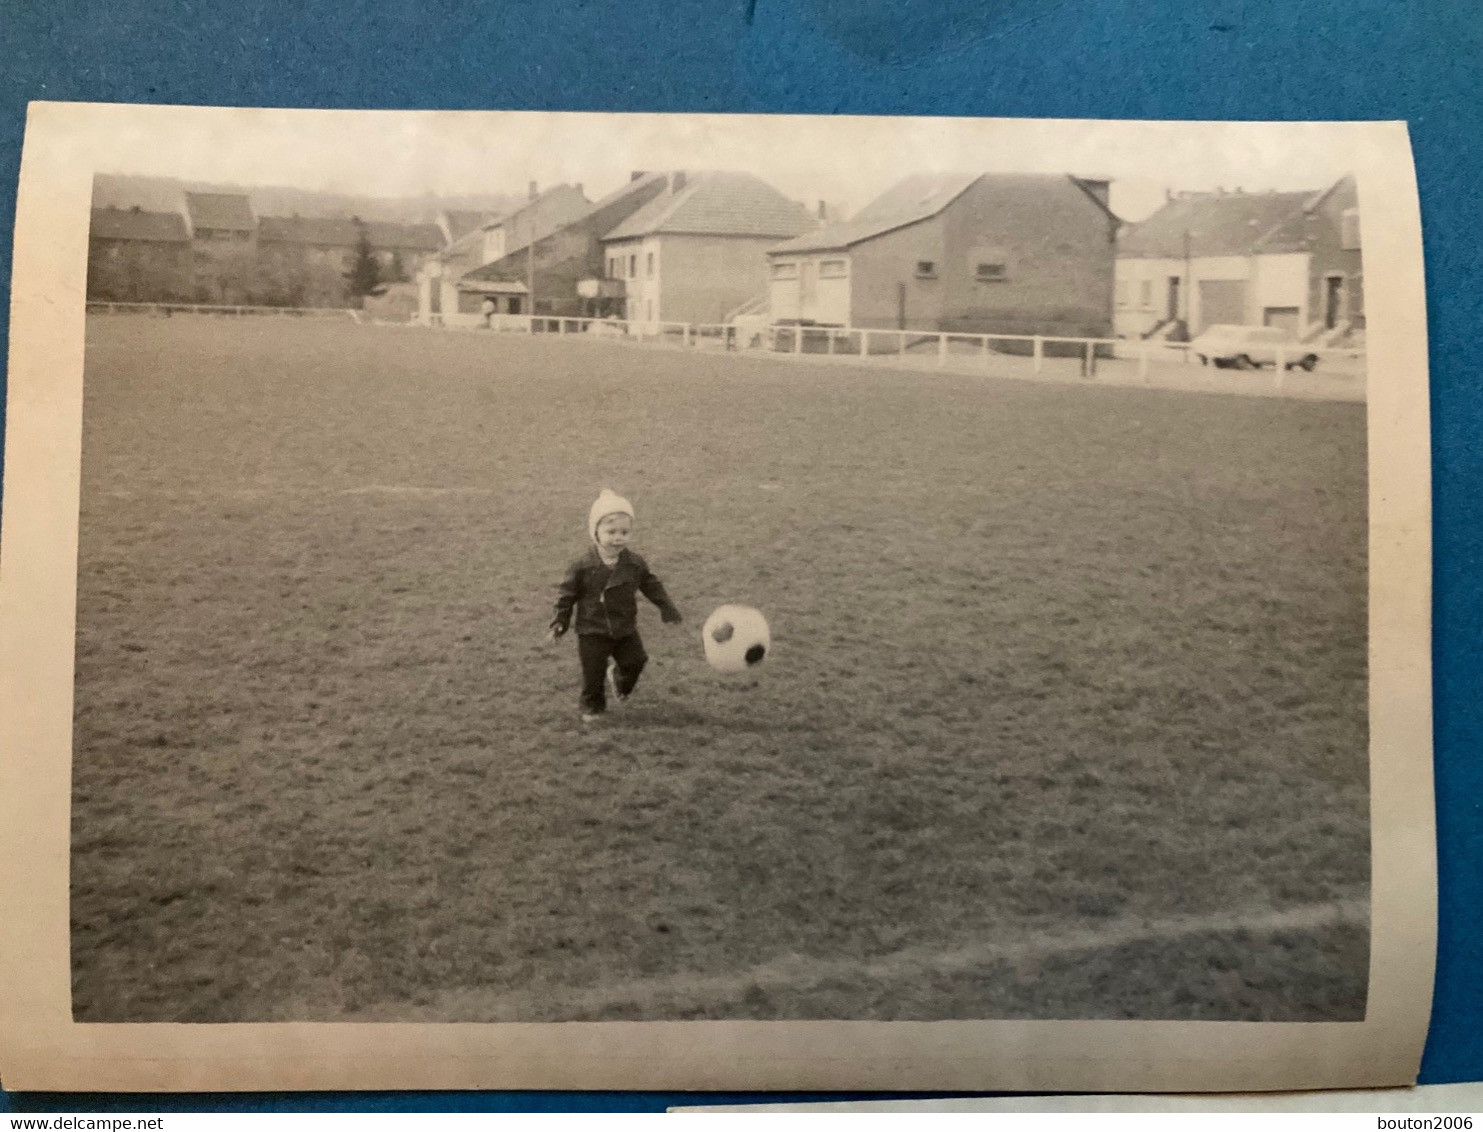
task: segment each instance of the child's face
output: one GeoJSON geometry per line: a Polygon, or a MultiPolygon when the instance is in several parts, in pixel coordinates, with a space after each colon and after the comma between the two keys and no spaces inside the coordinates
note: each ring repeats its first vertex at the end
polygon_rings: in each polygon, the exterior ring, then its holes
{"type": "Polygon", "coordinates": [[[625,514],[615,513],[601,518],[596,529],[596,540],[600,549],[614,553],[623,549],[629,543],[632,527],[632,519],[625,514]]]}

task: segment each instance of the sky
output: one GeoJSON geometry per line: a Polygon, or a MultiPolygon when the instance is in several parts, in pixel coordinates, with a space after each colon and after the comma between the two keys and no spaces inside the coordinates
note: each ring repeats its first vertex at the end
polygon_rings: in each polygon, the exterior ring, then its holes
{"type": "Polygon", "coordinates": [[[1243,189],[1247,191],[1321,189],[1351,168],[1353,136],[1343,123],[1177,123],[736,115],[639,115],[515,112],[332,111],[119,106],[109,128],[89,136],[98,172],[160,176],[246,186],[272,185],[385,197],[524,191],[529,184],[581,183],[590,200],[620,186],[633,170],[738,169],[754,173],[811,208],[821,199],[851,214],[899,178],[911,172],[1058,172],[1111,179],[1113,210],[1125,219],[1140,220],[1162,204],[1166,190],[1243,189]]]}

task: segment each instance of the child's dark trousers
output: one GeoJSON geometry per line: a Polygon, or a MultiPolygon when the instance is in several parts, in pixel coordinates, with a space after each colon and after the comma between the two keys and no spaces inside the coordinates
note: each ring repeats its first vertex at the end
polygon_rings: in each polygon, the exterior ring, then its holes
{"type": "Polygon", "coordinates": [[[627,696],[633,689],[648,660],[642,641],[638,633],[615,639],[601,634],[584,634],[578,636],[578,649],[583,677],[583,684],[580,703],[583,712],[600,713],[606,709],[605,681],[608,661],[611,656],[616,662],[616,685],[619,696],[627,696]]]}

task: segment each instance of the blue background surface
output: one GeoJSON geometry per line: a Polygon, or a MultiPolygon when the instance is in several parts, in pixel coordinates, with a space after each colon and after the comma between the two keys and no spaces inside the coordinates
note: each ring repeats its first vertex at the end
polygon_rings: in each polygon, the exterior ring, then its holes
{"type": "MultiPolygon", "coordinates": [[[[205,3],[200,0],[2,0],[0,15],[0,270],[8,292],[15,189],[26,103],[34,99],[279,106],[969,115],[1174,119],[1406,119],[1411,125],[1425,226],[1434,438],[1436,741],[1441,910],[1436,1002],[1421,1079],[1434,1083],[1483,1079],[1483,706],[1478,571],[1483,561],[1483,352],[1475,338],[1483,308],[1483,200],[1477,156],[1483,135],[1483,9],[1470,0],[935,0],[512,0],[489,4],[399,0],[205,3]]],[[[0,1109],[123,1110],[653,1111],[702,1098],[669,1094],[460,1093],[195,1097],[5,1094],[0,1109]]]]}

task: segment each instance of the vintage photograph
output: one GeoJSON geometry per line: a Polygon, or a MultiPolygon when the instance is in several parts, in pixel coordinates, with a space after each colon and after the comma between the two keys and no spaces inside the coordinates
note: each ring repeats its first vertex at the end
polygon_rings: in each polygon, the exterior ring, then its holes
{"type": "Polygon", "coordinates": [[[316,127],[115,148],[95,170],[88,237],[71,785],[70,968],[76,1022],[466,1022],[1098,1019],[1354,1023],[1366,1017],[1371,944],[1365,254],[1351,155],[1274,129],[1270,146],[1242,151],[1191,130],[1185,147],[937,147],[841,130],[838,145],[798,144],[787,118],[664,133],[595,114],[534,132],[514,114],[402,150],[327,143],[316,127]]]}

